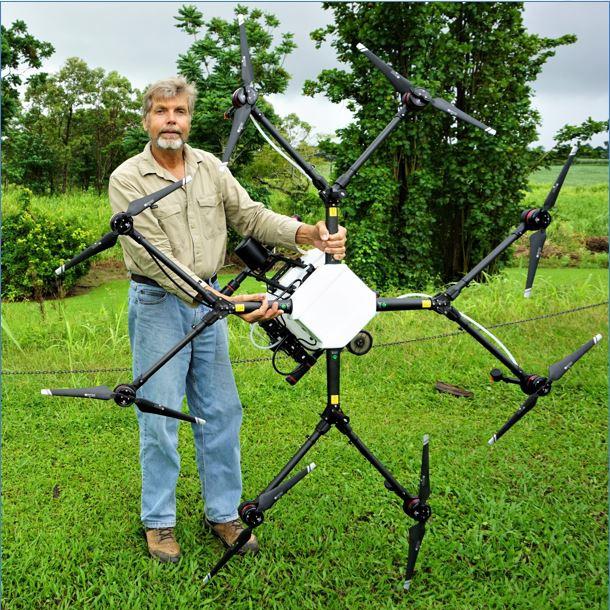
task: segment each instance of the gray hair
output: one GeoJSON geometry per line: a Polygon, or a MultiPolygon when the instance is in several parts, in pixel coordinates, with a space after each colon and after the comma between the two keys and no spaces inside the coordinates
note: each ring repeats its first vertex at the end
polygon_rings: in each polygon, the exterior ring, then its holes
{"type": "Polygon", "coordinates": [[[189,115],[193,113],[197,91],[194,85],[188,82],[181,76],[172,77],[158,81],[150,85],[144,94],[142,105],[142,117],[145,118],[151,108],[155,98],[168,99],[183,94],[187,95],[189,115]]]}

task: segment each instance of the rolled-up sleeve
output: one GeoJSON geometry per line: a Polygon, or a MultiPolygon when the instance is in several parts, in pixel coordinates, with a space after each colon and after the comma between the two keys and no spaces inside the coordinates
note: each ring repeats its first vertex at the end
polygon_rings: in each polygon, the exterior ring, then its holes
{"type": "Polygon", "coordinates": [[[294,219],[267,209],[263,204],[252,200],[247,192],[237,181],[226,167],[219,164],[219,178],[226,216],[229,223],[240,235],[253,237],[266,244],[279,245],[296,251],[296,232],[302,223],[294,219]]]}

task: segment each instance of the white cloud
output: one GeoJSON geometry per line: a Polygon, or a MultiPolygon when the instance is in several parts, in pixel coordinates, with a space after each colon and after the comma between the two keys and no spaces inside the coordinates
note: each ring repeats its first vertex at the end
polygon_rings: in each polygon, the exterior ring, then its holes
{"type": "Polygon", "coordinates": [[[331,134],[340,128],[347,126],[352,121],[352,114],[347,108],[346,103],[336,104],[332,103],[322,96],[308,97],[300,95],[271,95],[266,97],[280,116],[285,116],[294,112],[300,119],[313,126],[312,135],[331,134]]]}

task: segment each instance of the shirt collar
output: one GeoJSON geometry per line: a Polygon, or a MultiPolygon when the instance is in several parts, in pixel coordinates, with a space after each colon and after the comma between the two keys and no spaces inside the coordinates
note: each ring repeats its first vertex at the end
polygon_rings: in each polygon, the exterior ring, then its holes
{"type": "MultiPolygon", "coordinates": [[[[161,166],[155,159],[151,150],[151,142],[149,141],[141,154],[138,164],[138,168],[142,176],[149,174],[155,174],[167,180],[174,181],[175,179],[170,172],[161,166]]],[[[195,150],[186,143],[184,146],[184,157],[186,169],[186,174],[193,176],[198,169],[198,164],[202,162],[203,158],[197,154],[195,150]]]]}

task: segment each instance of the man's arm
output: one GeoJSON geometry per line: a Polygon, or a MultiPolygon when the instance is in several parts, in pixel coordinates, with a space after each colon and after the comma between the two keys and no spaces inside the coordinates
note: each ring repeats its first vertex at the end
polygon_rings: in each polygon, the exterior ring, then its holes
{"type": "Polygon", "coordinates": [[[320,221],[315,225],[305,224],[281,214],[276,213],[268,209],[262,204],[251,199],[247,192],[232,175],[228,168],[220,166],[219,162],[214,159],[216,163],[226,215],[229,222],[241,235],[252,236],[266,244],[281,245],[288,248],[295,249],[296,244],[312,245],[325,252],[332,254],[338,259],[344,258],[345,250],[346,230],[341,226],[337,234],[330,236],[324,222],[320,221]]]}

